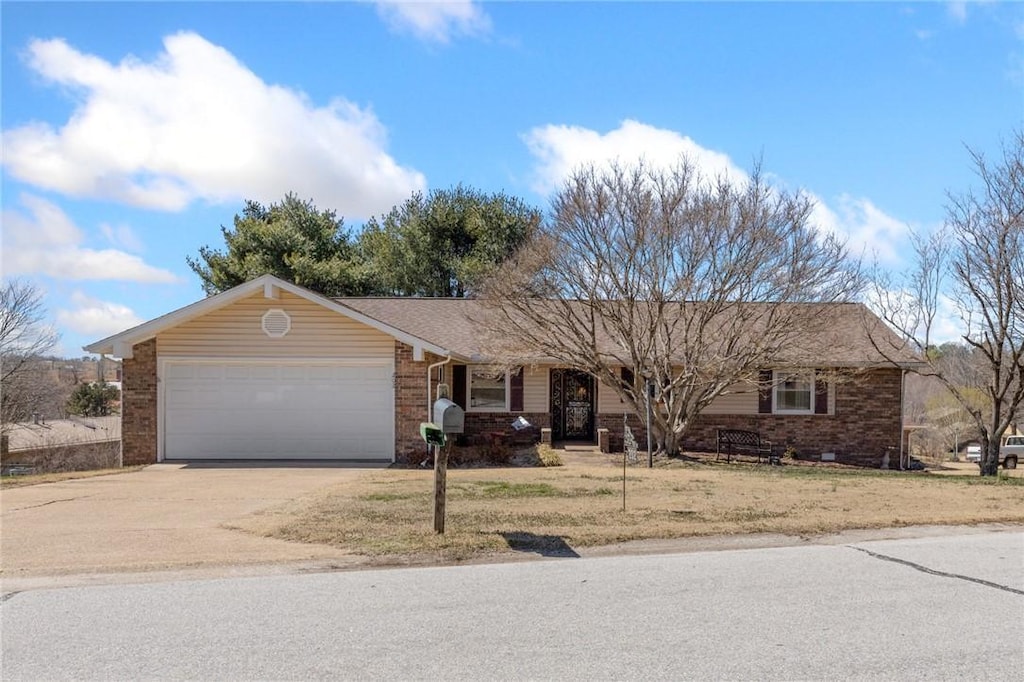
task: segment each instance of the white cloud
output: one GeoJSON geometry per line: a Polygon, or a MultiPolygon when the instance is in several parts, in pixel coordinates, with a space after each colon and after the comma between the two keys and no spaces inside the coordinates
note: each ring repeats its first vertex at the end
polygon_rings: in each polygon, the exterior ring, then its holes
{"type": "MultiPolygon", "coordinates": [[[[533,189],[541,194],[548,194],[559,188],[575,169],[587,164],[604,165],[614,161],[628,163],[641,158],[654,167],[668,167],[676,163],[681,155],[685,155],[708,177],[723,175],[741,183],[750,176],[732,161],[728,155],[703,147],[692,139],[675,131],[658,128],[632,120],[625,120],[619,127],[604,134],[580,126],[548,125],[531,129],[523,138],[535,160],[533,189]]],[[[900,250],[906,246],[908,226],[884,212],[868,199],[840,195],[836,209],[831,208],[820,198],[808,192],[816,204],[811,216],[812,222],[821,228],[846,240],[852,255],[877,256],[883,263],[894,264],[902,260],[900,250]]]]}
{"type": "Polygon", "coordinates": [[[264,82],[226,50],[186,31],[164,38],[164,52],[150,63],[128,56],[117,65],[78,51],[61,39],[32,41],[27,51],[29,68],[44,79],[67,88],[76,95],[77,107],[59,130],[45,123],[32,122],[3,132],[4,163],[11,174],[21,181],[76,197],[98,197],[147,208],[176,211],[199,199],[214,202],[233,202],[249,198],[265,202],[276,201],[290,191],[349,217],[365,217],[386,210],[426,185],[422,173],[399,165],[386,151],[386,131],[373,113],[338,97],[323,107],[314,106],[302,92],[264,82]]]}
{"type": "Polygon", "coordinates": [[[396,32],[409,32],[421,40],[446,44],[456,35],[473,36],[485,35],[490,32],[492,25],[489,17],[474,0],[454,0],[443,2],[424,0],[375,0],[379,16],[396,32]]]}
{"type": "Polygon", "coordinates": [[[117,303],[98,300],[87,295],[80,291],[74,291],[71,296],[72,310],[61,309],[56,312],[56,320],[59,325],[80,334],[103,338],[140,324],[144,321],[128,307],[117,303]]]}
{"type": "Polygon", "coordinates": [[[686,155],[706,176],[713,177],[723,174],[730,178],[745,179],[748,175],[733,163],[726,154],[702,147],[688,137],[674,131],[658,128],[633,120],[624,120],[619,127],[604,134],[580,126],[550,125],[534,128],[524,135],[523,139],[536,161],[532,188],[540,194],[549,194],[560,186],[579,167],[592,164],[602,166],[617,161],[628,163],[642,158],[653,167],[669,167],[678,162],[681,155],[686,155]]]}
{"type": "Polygon", "coordinates": [[[121,247],[129,251],[140,252],[144,250],[142,242],[130,227],[126,225],[120,225],[114,226],[104,222],[100,227],[101,232],[111,245],[121,247]]]}
{"type": "Polygon", "coordinates": [[[903,250],[908,248],[909,226],[884,212],[867,198],[854,198],[846,194],[840,195],[836,211],[829,207],[819,197],[810,194],[816,204],[811,216],[811,221],[821,228],[846,240],[850,253],[855,256],[876,257],[882,263],[892,265],[903,262],[903,250]]]}
{"type": "Polygon", "coordinates": [[[957,342],[962,342],[964,333],[968,328],[964,315],[958,303],[952,298],[946,295],[941,294],[938,298],[937,313],[931,331],[931,337],[934,343],[957,342]]]}
{"type": "Polygon", "coordinates": [[[151,266],[138,257],[116,249],[97,250],[83,247],[84,234],[58,206],[40,197],[29,194],[21,194],[20,203],[24,210],[7,209],[2,212],[3,232],[2,266],[5,275],[44,275],[67,280],[117,280],[150,283],[173,283],[179,280],[172,272],[151,266]]]}

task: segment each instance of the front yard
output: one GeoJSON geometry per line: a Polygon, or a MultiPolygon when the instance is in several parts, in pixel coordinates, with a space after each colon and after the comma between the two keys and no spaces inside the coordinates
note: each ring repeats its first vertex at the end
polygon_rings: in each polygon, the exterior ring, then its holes
{"type": "Polygon", "coordinates": [[[256,534],[298,542],[324,544],[375,557],[377,562],[466,560],[516,550],[555,554],[569,552],[575,547],[604,545],[633,540],[767,532],[795,535],[814,535],[849,529],[935,524],[1024,523],[1024,478],[981,479],[977,474],[945,476],[839,468],[663,461],[651,470],[640,464],[628,467],[624,512],[622,460],[598,454],[566,458],[564,468],[492,468],[448,470],[447,533],[439,537],[432,532],[433,474],[430,470],[381,470],[256,515],[230,527],[256,534]]]}

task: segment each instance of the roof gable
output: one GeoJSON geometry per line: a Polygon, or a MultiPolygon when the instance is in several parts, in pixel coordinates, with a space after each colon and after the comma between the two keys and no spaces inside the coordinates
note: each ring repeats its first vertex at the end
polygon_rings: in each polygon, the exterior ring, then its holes
{"type": "Polygon", "coordinates": [[[423,350],[444,356],[449,355],[451,351],[338,302],[315,293],[305,288],[268,274],[199,301],[119,333],[83,347],[88,352],[111,355],[122,358],[131,358],[133,345],[153,338],[165,331],[225,307],[262,291],[267,299],[274,300],[282,290],[387,334],[404,343],[413,347],[415,355],[422,356],[423,350]]]}

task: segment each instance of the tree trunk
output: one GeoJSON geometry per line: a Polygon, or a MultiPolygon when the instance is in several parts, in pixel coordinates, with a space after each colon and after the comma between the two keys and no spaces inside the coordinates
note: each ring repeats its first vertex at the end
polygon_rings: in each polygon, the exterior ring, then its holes
{"type": "Polygon", "coordinates": [[[982,460],[979,464],[981,471],[981,476],[998,476],[1000,439],[996,438],[984,443],[984,448],[982,460]]]}
{"type": "Polygon", "coordinates": [[[656,428],[655,432],[658,446],[658,451],[663,453],[667,456],[673,456],[678,455],[681,442],[681,434],[666,428],[656,428]]]}

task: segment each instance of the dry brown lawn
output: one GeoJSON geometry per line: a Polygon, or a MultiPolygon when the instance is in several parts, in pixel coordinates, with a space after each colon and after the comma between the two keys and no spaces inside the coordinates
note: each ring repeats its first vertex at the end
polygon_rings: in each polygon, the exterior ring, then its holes
{"type": "Polygon", "coordinates": [[[385,561],[411,559],[451,561],[468,559],[515,550],[539,551],[612,544],[624,541],[767,532],[797,535],[815,535],[843,530],[933,524],[972,524],[990,522],[1024,522],[1024,477],[980,478],[976,473],[958,476],[859,470],[839,467],[737,464],[671,461],[658,463],[653,470],[637,464],[628,468],[624,511],[622,461],[603,455],[569,455],[563,468],[485,468],[448,471],[447,532],[441,537],[432,532],[433,475],[431,470],[381,470],[249,518],[231,527],[265,536],[334,546],[385,561]]]}

